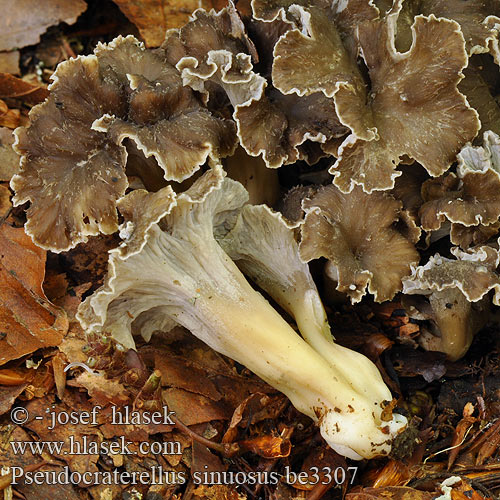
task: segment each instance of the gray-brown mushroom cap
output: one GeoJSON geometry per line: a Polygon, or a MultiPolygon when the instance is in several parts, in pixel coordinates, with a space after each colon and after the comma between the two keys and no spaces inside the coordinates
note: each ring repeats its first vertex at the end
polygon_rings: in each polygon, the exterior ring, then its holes
{"type": "Polygon", "coordinates": [[[425,202],[419,209],[422,228],[429,231],[434,231],[440,228],[442,222],[446,220],[469,227],[479,225],[488,226],[497,222],[500,216],[500,139],[494,132],[488,131],[484,134],[483,146],[475,147],[468,143],[458,154],[458,161],[457,174],[450,173],[443,177],[426,181],[422,186],[422,194],[425,202]]]}
{"type": "Polygon", "coordinates": [[[353,302],[358,302],[366,293],[366,289],[374,295],[376,301],[380,302],[391,299],[402,288],[401,279],[409,273],[411,264],[418,262],[419,256],[412,243],[399,233],[392,225],[399,219],[401,203],[383,193],[365,194],[361,188],[357,187],[349,194],[345,194],[332,185],[320,189],[311,199],[304,200],[303,205],[306,215],[302,228],[302,239],[300,243],[300,255],[306,262],[323,256],[330,261],[330,267],[336,270],[338,285],[337,289],[349,295],[353,302]]]}
{"type": "Polygon", "coordinates": [[[287,31],[275,45],[272,75],[273,85],[284,94],[294,93],[300,96],[321,92],[328,98],[334,97],[338,115],[342,124],[349,127],[356,136],[368,140],[373,139],[376,135],[371,114],[365,107],[366,95],[366,87],[354,57],[345,46],[333,18],[333,12],[316,5],[309,6],[292,5],[287,12],[296,19],[297,28],[287,31]],[[342,91],[344,105],[341,113],[336,96],[342,91]]]}
{"type": "Polygon", "coordinates": [[[167,61],[178,69],[182,76],[184,84],[203,94],[206,101],[210,101],[211,93],[222,87],[234,107],[260,97],[266,84],[265,79],[253,71],[253,63],[257,58],[255,47],[247,35],[245,27],[231,0],[228,6],[218,12],[199,9],[193,13],[189,22],[181,28],[168,31],[163,47],[167,61]]]}
{"type": "Polygon", "coordinates": [[[466,226],[462,224],[456,223],[451,224],[450,233],[450,240],[452,244],[457,245],[462,249],[467,249],[472,246],[480,245],[486,243],[494,237],[497,236],[500,231],[500,221],[498,221],[489,225],[484,225],[480,224],[475,226],[466,226]]]}
{"type": "Polygon", "coordinates": [[[98,60],[94,55],[70,60],[59,65],[53,77],[50,96],[46,102],[34,107],[30,113],[30,127],[17,129],[15,149],[22,156],[20,172],[12,178],[11,187],[15,191],[14,204],[18,205],[30,201],[25,229],[37,245],[57,252],[68,250],[91,235],[113,233],[119,225],[115,206],[116,200],[124,194],[127,184],[124,168],[126,161],[126,149],[109,142],[102,134],[91,129],[92,122],[106,113],[121,115],[125,110],[125,103],[119,87],[113,81],[101,81],[98,60]]]}
{"type": "Polygon", "coordinates": [[[92,128],[107,134],[114,143],[121,145],[126,138],[132,140],[145,157],[154,157],[163,170],[165,180],[181,181],[191,176],[208,160],[218,163],[219,158],[232,154],[236,146],[236,130],[232,121],[216,117],[198,101],[190,88],[183,86],[182,79],[177,69],[155,52],[149,51],[141,44],[128,37],[113,43],[112,52],[99,45],[96,52],[103,65],[107,62],[106,68],[113,69],[113,63],[119,56],[119,64],[131,66],[118,72],[129,94],[129,110],[126,119],[109,113],[102,116],[92,124],[92,128]]]}
{"type": "Polygon", "coordinates": [[[27,212],[26,230],[38,245],[57,252],[68,250],[91,235],[112,233],[119,227],[115,201],[123,195],[128,185],[125,170],[127,151],[122,144],[125,138],[133,139],[146,156],[155,155],[167,179],[181,180],[191,175],[209,159],[216,163],[220,157],[232,153],[236,145],[236,129],[232,121],[214,117],[196,98],[191,89],[183,87],[180,73],[132,36],[117,38],[107,45],[99,44],[94,55],[73,59],[59,65],[55,73],[50,95],[46,102],[32,109],[30,116],[31,125],[18,129],[16,148],[22,157],[20,173],[12,178],[11,186],[15,191],[14,203],[18,205],[30,201],[31,205],[27,212]]]}
{"type": "MultiPolygon", "coordinates": [[[[164,48],[168,61],[180,71],[184,84],[201,93],[209,104],[219,99],[222,92],[231,105],[233,118],[237,124],[239,143],[252,156],[262,156],[268,167],[275,168],[303,159],[310,160],[307,148],[301,146],[307,141],[322,143],[346,134],[348,129],[340,123],[337,117],[333,100],[320,93],[302,97],[295,95],[287,96],[270,86],[264,77],[254,71],[253,62],[257,60],[255,48],[246,34],[245,27],[231,4],[220,12],[197,10],[188,24],[178,30],[172,30],[168,33],[164,48]]],[[[318,161],[316,155],[311,161],[318,161]]]]}
{"type": "Polygon", "coordinates": [[[423,266],[412,266],[412,274],[403,280],[403,293],[407,295],[422,295],[428,298],[432,312],[426,316],[436,324],[439,337],[438,350],[446,353],[454,361],[464,355],[471,343],[474,335],[484,324],[487,318],[488,305],[490,300],[487,295],[490,290],[495,291],[493,302],[498,306],[500,297],[500,276],[495,272],[500,260],[498,250],[489,246],[480,246],[465,252],[455,248],[451,250],[456,259],[449,259],[436,254],[423,266]],[[478,303],[474,307],[471,303],[478,303]]]}
{"type": "MultiPolygon", "coordinates": [[[[334,183],[346,193],[356,184],[361,184],[366,192],[393,188],[398,173],[394,170],[404,155],[416,160],[433,176],[440,175],[450,167],[461,147],[475,136],[480,126],[476,111],[469,107],[465,98],[456,88],[462,77],[461,70],[468,64],[463,36],[457,23],[446,19],[436,19],[432,14],[428,17],[417,16],[412,28],[413,40],[411,48],[405,53],[398,53],[394,46],[394,35],[398,11],[388,15],[385,21],[374,21],[360,25],[358,29],[359,40],[363,56],[369,71],[371,90],[368,104],[378,136],[369,142],[353,135],[347,138],[340,149],[340,157],[330,172],[336,176],[334,183]]],[[[345,100],[342,87],[335,97],[339,119],[343,120],[343,110],[350,106],[351,98],[349,94],[345,100]]]]}
{"type": "Polygon", "coordinates": [[[433,14],[437,17],[445,18],[456,21],[460,25],[466,44],[468,55],[490,52],[498,59],[498,31],[500,20],[500,3],[496,0],[469,0],[465,2],[461,0],[420,0],[418,1],[406,1],[403,5],[403,11],[398,27],[397,43],[401,51],[406,51],[411,43],[411,36],[410,27],[416,15],[420,14],[427,15],[433,14]]]}
{"type": "Polygon", "coordinates": [[[310,155],[307,145],[313,142],[321,146],[330,140],[344,136],[349,130],[341,124],[337,116],[333,99],[326,97],[320,92],[305,96],[285,95],[276,89],[268,87],[261,97],[237,108],[234,114],[238,127],[238,134],[241,144],[250,155],[254,156],[261,155],[269,168],[275,168],[301,160],[305,160],[309,163],[317,162],[317,157],[310,155]]]}
{"type": "MultiPolygon", "coordinates": [[[[481,69],[483,61],[481,57],[481,60],[474,64],[474,59],[469,59],[469,66],[463,70],[465,78],[460,83],[458,87],[461,93],[465,94],[470,106],[478,112],[481,126],[478,136],[481,137],[486,131],[491,130],[498,134],[500,133],[500,108],[493,91],[488,84],[481,69]]],[[[492,74],[498,73],[498,69],[491,61],[492,68],[489,68],[492,74]]]]}
{"type": "Polygon", "coordinates": [[[456,259],[448,259],[437,254],[429,259],[428,263],[423,266],[412,266],[412,273],[410,278],[405,278],[403,293],[408,294],[422,294],[426,290],[430,293],[435,290],[439,291],[449,288],[458,288],[470,302],[475,302],[481,299],[492,289],[496,290],[495,305],[500,297],[500,277],[495,271],[498,266],[500,259],[498,250],[489,246],[483,246],[466,251],[455,248],[450,249],[456,259]]]}

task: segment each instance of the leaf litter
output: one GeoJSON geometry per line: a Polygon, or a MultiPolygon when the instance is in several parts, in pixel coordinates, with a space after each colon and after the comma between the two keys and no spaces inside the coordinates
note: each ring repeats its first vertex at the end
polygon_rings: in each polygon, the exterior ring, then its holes
{"type": "MultiPolygon", "coordinates": [[[[312,422],[294,409],[284,396],[230,359],[221,356],[179,328],[167,336],[139,346],[137,353],[122,351],[111,339],[86,338],[74,316],[81,301],[102,283],[107,265],[107,251],[118,243],[114,237],[96,237],[61,257],[36,247],[22,229],[23,213],[11,208],[8,183],[16,168],[10,149],[12,130],[24,121],[29,108],[47,96],[46,83],[38,77],[31,80],[4,73],[0,75],[0,285],[0,429],[0,466],[41,467],[59,472],[66,465],[73,471],[111,470],[114,466],[130,471],[145,470],[155,465],[186,474],[185,485],[38,486],[0,482],[5,495],[14,493],[28,499],[77,499],[151,498],[235,500],[259,498],[280,500],[329,498],[353,500],[389,499],[400,500],[470,500],[493,499],[500,489],[500,375],[499,346],[491,334],[476,340],[467,359],[456,363],[413,349],[420,327],[405,314],[397,300],[381,305],[365,302],[356,306],[342,305],[330,310],[338,343],[350,347],[365,348],[395,390],[405,396],[398,402],[414,420],[412,443],[397,443],[395,457],[362,463],[351,485],[351,477],[339,487],[315,485],[314,468],[345,471],[351,464],[323,444],[312,422]],[[153,455],[13,453],[9,443],[22,441],[115,440],[122,436],[132,441],[135,452],[139,442],[180,442],[180,454],[153,455]],[[283,471],[285,466],[306,474],[306,483],[279,481],[278,485],[196,485],[192,479],[195,472],[283,471]],[[48,409],[55,412],[90,411],[97,405],[103,407],[96,425],[65,424],[48,431],[46,423],[32,418],[20,426],[9,422],[9,411],[15,406],[25,406],[31,415],[41,415],[48,409]],[[109,425],[111,408],[128,406],[144,411],[157,409],[167,403],[180,425],[109,425]],[[85,362],[96,372],[90,373],[79,368],[63,371],[68,362],[85,362]]],[[[1,30],[1,51],[38,43],[40,35],[51,25],[71,41],[71,51],[82,52],[88,40],[111,35],[90,22],[75,36],[58,22],[73,23],[83,10],[90,9],[95,21],[101,12],[96,2],[70,4],[52,0],[42,16],[26,0],[7,9],[24,34],[22,39],[7,29],[1,30]]],[[[148,46],[160,45],[165,29],[181,26],[198,3],[116,0],[116,5],[137,28],[148,46]]],[[[124,18],[116,17],[112,29],[118,24],[128,29],[124,18]]],[[[46,40],[43,36],[37,48],[42,49],[46,40]]]]}

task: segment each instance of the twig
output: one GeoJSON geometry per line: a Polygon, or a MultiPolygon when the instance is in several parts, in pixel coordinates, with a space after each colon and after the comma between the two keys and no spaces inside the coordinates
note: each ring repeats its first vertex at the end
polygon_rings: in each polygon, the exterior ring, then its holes
{"type": "Polygon", "coordinates": [[[176,417],[172,417],[172,421],[173,419],[177,428],[178,427],[180,431],[190,436],[192,440],[204,445],[208,448],[218,452],[222,454],[225,458],[230,458],[234,456],[239,452],[240,448],[237,443],[217,443],[210,440],[196,433],[190,429],[178,419],[176,417]]]}
{"type": "Polygon", "coordinates": [[[330,481],[329,483],[320,483],[315,486],[311,491],[306,498],[306,500],[318,500],[322,498],[325,494],[333,485],[330,481]]]}

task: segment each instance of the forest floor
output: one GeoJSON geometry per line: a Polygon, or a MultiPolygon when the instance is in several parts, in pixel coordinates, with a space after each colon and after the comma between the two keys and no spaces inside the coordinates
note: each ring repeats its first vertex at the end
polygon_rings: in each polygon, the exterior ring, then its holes
{"type": "Polygon", "coordinates": [[[409,319],[398,300],[380,305],[366,300],[359,305],[333,305],[327,310],[337,342],[368,355],[377,365],[397,399],[397,407],[409,418],[409,428],[395,444],[391,457],[358,462],[347,460],[333,452],[323,441],[315,424],[292,407],[288,399],[239,364],[215,352],[182,329],[139,345],[137,351],[125,351],[109,339],[87,338],[75,317],[80,302],[102,285],[107,268],[107,252],[119,242],[117,235],[96,237],[68,252],[56,254],[37,248],[23,230],[27,205],[12,207],[9,182],[20,161],[12,149],[14,128],[29,124],[29,110],[47,97],[49,80],[58,63],[74,56],[90,54],[98,42],[106,42],[121,34],[132,34],[154,46],[165,29],[182,25],[198,2],[170,1],[168,22],[152,0],[132,0],[73,2],[53,0],[46,2],[15,2],[1,15],[15,20],[15,31],[0,26],[0,416],[0,497],[61,500],[84,499],[143,499],[223,500],[364,499],[429,500],[437,497],[456,500],[496,499],[500,491],[500,337],[497,328],[487,327],[477,335],[466,357],[452,364],[440,353],[425,352],[418,346],[419,324],[409,319]],[[166,402],[169,412],[160,423],[136,422],[111,421],[116,408],[142,412],[162,411],[166,402]],[[85,363],[91,370],[76,366],[65,369],[69,363],[85,363]],[[156,469],[155,481],[147,474],[156,469]]]}

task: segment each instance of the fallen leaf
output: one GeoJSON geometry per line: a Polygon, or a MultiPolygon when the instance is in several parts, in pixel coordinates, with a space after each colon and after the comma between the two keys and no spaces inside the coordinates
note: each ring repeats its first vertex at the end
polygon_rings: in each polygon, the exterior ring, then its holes
{"type": "Polygon", "coordinates": [[[244,500],[247,498],[246,495],[241,494],[236,491],[233,487],[226,485],[215,485],[211,486],[203,484],[193,490],[193,494],[192,498],[200,500],[244,500]]]}
{"type": "Polygon", "coordinates": [[[452,500],[492,500],[492,498],[488,496],[485,496],[486,491],[480,491],[473,488],[468,479],[461,478],[463,479],[457,484],[453,485],[453,489],[451,491],[451,496],[452,500]]]}
{"type": "Polygon", "coordinates": [[[73,471],[83,472],[88,471],[93,472],[97,471],[96,463],[99,458],[98,454],[84,453],[80,454],[75,453],[73,454],[68,451],[78,451],[79,446],[81,451],[84,451],[84,438],[88,443],[93,442],[100,443],[102,439],[99,435],[97,429],[91,425],[80,423],[76,424],[71,421],[63,424],[68,412],[72,410],[62,403],[56,405],[54,395],[50,395],[46,397],[30,401],[25,405],[31,418],[24,426],[36,433],[40,441],[62,441],[66,444],[63,449],[59,451],[53,450],[51,454],[55,457],[66,462],[73,471]],[[73,450],[69,447],[69,438],[71,435],[75,445],[73,450]],[[54,428],[50,429],[52,421],[52,412],[56,415],[54,428]],[[42,419],[36,419],[35,416],[42,416],[42,419]]]}
{"type": "Polygon", "coordinates": [[[221,400],[221,395],[212,381],[208,377],[209,373],[188,360],[179,356],[174,356],[163,351],[155,353],[155,368],[161,371],[162,385],[170,386],[180,388],[203,395],[215,401],[221,400]]]}
{"type": "Polygon", "coordinates": [[[408,487],[400,486],[390,486],[392,487],[376,488],[363,488],[359,491],[348,493],[345,498],[348,500],[379,500],[382,498],[385,500],[431,500],[437,496],[434,492],[422,491],[408,487]]]}
{"type": "Polygon", "coordinates": [[[23,392],[27,385],[27,384],[20,385],[11,387],[0,387],[0,415],[2,415],[8,411],[9,411],[17,397],[23,392]]]}
{"type": "Polygon", "coordinates": [[[130,399],[130,394],[118,380],[104,378],[104,376],[84,371],[74,380],[68,381],[68,385],[76,387],[83,387],[86,389],[94,404],[102,406],[114,405],[121,407],[127,404],[130,399]]]}
{"type": "Polygon", "coordinates": [[[282,395],[270,396],[260,393],[255,393],[245,399],[238,405],[233,414],[229,427],[223,437],[221,442],[230,443],[237,439],[238,427],[247,427],[250,423],[254,424],[265,419],[272,418],[276,418],[288,404],[288,400],[282,395]]]}
{"type": "Polygon", "coordinates": [[[227,471],[227,467],[222,462],[218,456],[213,453],[205,446],[193,440],[192,447],[192,453],[191,474],[198,473],[198,474],[227,471]]]}
{"type": "Polygon", "coordinates": [[[485,431],[480,436],[476,443],[471,447],[470,451],[474,451],[479,450],[475,461],[476,465],[483,465],[493,454],[497,452],[500,447],[500,419],[494,423],[485,431]]]}
{"type": "Polygon", "coordinates": [[[447,470],[450,470],[456,458],[461,450],[461,446],[465,441],[466,438],[473,426],[479,419],[479,418],[473,416],[474,406],[470,402],[465,405],[463,413],[463,417],[457,425],[454,432],[453,439],[450,446],[450,451],[448,457],[447,470]]]}
{"type": "Polygon", "coordinates": [[[12,177],[19,169],[19,160],[20,158],[12,148],[14,140],[13,131],[5,127],[0,127],[0,181],[9,181],[12,177]]]}
{"type": "Polygon", "coordinates": [[[79,323],[76,319],[76,314],[79,306],[82,301],[82,296],[92,287],[92,283],[88,282],[77,286],[69,288],[64,296],[56,299],[54,299],[54,303],[58,306],[64,309],[72,325],[72,330],[82,331],[79,323]]]}
{"type": "MultiPolygon", "coordinates": [[[[276,393],[276,390],[252,374],[246,375],[239,374],[234,366],[234,362],[214,351],[188,332],[185,336],[177,338],[175,344],[167,345],[163,339],[153,335],[151,343],[140,348],[139,353],[146,359],[152,359],[158,362],[157,366],[162,372],[162,383],[201,394],[215,401],[223,400],[227,407],[234,408],[241,404],[244,399],[256,393],[276,393]],[[197,380],[195,375],[189,373],[190,368],[197,373],[206,387],[197,380]],[[157,361],[163,358],[170,361],[161,364],[157,361]]],[[[164,338],[169,339],[170,332],[164,338]]]]}
{"type": "Polygon", "coordinates": [[[67,292],[68,286],[68,281],[66,273],[60,273],[54,274],[49,268],[43,284],[44,292],[51,302],[56,303],[57,300],[63,298],[67,292]]]}
{"type": "Polygon", "coordinates": [[[59,351],[64,354],[68,362],[81,362],[86,363],[88,356],[82,350],[86,344],[86,340],[80,337],[79,332],[76,334],[72,331],[70,331],[67,336],[63,339],[59,346],[59,351]]]}
{"type": "Polygon", "coordinates": [[[308,479],[299,481],[297,476],[292,484],[295,489],[312,491],[320,485],[326,486],[331,485],[331,486],[340,485],[344,486],[352,481],[352,469],[348,468],[345,458],[339,455],[330,448],[326,446],[324,446],[313,449],[303,462],[301,469],[300,474],[308,479]]]}
{"type": "Polygon", "coordinates": [[[15,129],[20,125],[21,121],[21,115],[19,109],[10,109],[5,102],[0,99],[0,126],[9,128],[10,129],[15,129]]]}
{"type": "Polygon", "coordinates": [[[11,200],[10,202],[11,193],[6,185],[0,184],[0,219],[6,218],[8,214],[12,207],[11,200]]]}
{"type": "Polygon", "coordinates": [[[500,404],[500,375],[496,375],[482,376],[478,378],[450,379],[442,382],[438,399],[437,412],[442,413],[452,410],[458,415],[462,414],[464,408],[468,402],[476,400],[478,396],[488,395],[490,404],[500,404]]]}
{"type": "Polygon", "coordinates": [[[188,21],[191,13],[198,8],[202,7],[208,10],[213,7],[216,7],[215,2],[208,0],[173,0],[166,2],[162,0],[113,0],[129,20],[137,27],[147,46],[154,47],[160,46],[165,37],[166,29],[182,27],[188,21]]]}
{"type": "MultiPolygon", "coordinates": [[[[390,459],[384,466],[382,469],[376,471],[376,475],[371,482],[371,486],[375,488],[391,486],[397,486],[402,485],[410,479],[411,475],[408,466],[399,460],[390,459]]],[[[366,485],[366,478],[365,483],[366,485]]]]}
{"type": "Polygon", "coordinates": [[[11,369],[0,369],[0,386],[16,386],[21,385],[27,382],[29,378],[26,373],[22,373],[11,369]]]}
{"type": "Polygon", "coordinates": [[[91,283],[90,291],[94,291],[102,285],[108,269],[108,251],[118,245],[120,241],[117,234],[92,237],[88,242],[79,245],[73,249],[65,253],[63,257],[63,264],[69,275],[80,284],[91,283]]]}
{"type": "MultiPolygon", "coordinates": [[[[49,484],[44,481],[36,483],[34,481],[30,483],[22,480],[14,487],[18,493],[21,493],[26,500],[80,500],[81,496],[76,492],[76,488],[71,484],[49,484]]],[[[15,466],[28,470],[37,464],[41,464],[43,461],[41,457],[31,453],[29,447],[22,453],[14,453],[9,443],[5,443],[5,447],[0,455],[0,466],[12,467],[15,466]]],[[[33,441],[33,438],[21,427],[15,426],[9,437],[8,442],[19,441],[23,442],[33,441]]],[[[56,474],[63,472],[63,465],[42,465],[45,472],[52,471],[56,474]]]]}
{"type": "Polygon", "coordinates": [[[271,459],[281,458],[289,456],[291,451],[291,444],[289,440],[276,436],[265,435],[267,436],[259,436],[244,440],[238,441],[238,445],[243,452],[249,451],[264,458],[271,459]]]}
{"type": "Polygon", "coordinates": [[[412,377],[420,375],[429,383],[442,377],[446,372],[446,368],[445,364],[446,358],[445,354],[431,351],[427,352],[419,351],[409,347],[403,346],[399,346],[391,351],[394,366],[399,376],[412,377]]]}
{"type": "Polygon", "coordinates": [[[64,354],[59,351],[52,359],[52,366],[55,384],[58,397],[62,400],[64,395],[66,384],[66,373],[64,370],[66,363],[64,354]]]}
{"type": "Polygon", "coordinates": [[[8,73],[0,73],[0,98],[13,98],[20,99],[31,104],[37,104],[44,101],[49,96],[49,91],[44,87],[32,84],[26,81],[16,77],[8,73]]]}
{"type": "Polygon", "coordinates": [[[35,49],[35,57],[43,63],[43,67],[49,69],[53,69],[61,62],[75,56],[75,54],[72,50],[70,45],[65,37],[60,33],[59,33],[53,37],[44,37],[42,43],[38,44],[35,49]]]}
{"type": "Polygon", "coordinates": [[[61,341],[68,328],[68,323],[65,313],[50,303],[43,292],[42,285],[45,272],[46,251],[35,246],[29,237],[25,233],[23,228],[15,228],[3,223],[0,228],[0,365],[41,348],[57,346],[61,341]]]}
{"type": "Polygon", "coordinates": [[[64,22],[68,24],[73,24],[81,13],[86,10],[87,4],[82,0],[44,0],[43,5],[37,0],[3,0],[2,5],[2,15],[0,19],[0,50],[10,50],[36,44],[40,39],[40,35],[45,32],[48,27],[64,22]]]}
{"type": "Polygon", "coordinates": [[[229,420],[231,417],[231,411],[221,401],[215,402],[201,395],[189,392],[182,389],[171,388],[163,391],[163,400],[170,410],[175,411],[175,417],[187,426],[202,423],[208,422],[212,420],[229,420]]]}
{"type": "Polygon", "coordinates": [[[12,51],[0,52],[0,73],[8,73],[17,75],[20,74],[19,62],[20,60],[20,52],[16,50],[12,51]]]}

